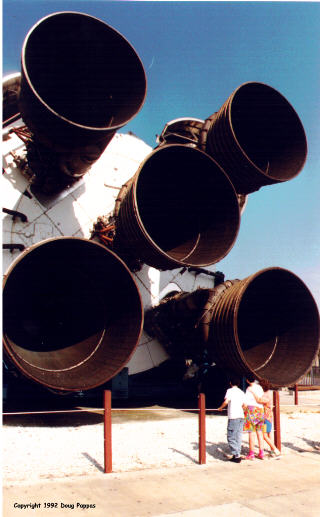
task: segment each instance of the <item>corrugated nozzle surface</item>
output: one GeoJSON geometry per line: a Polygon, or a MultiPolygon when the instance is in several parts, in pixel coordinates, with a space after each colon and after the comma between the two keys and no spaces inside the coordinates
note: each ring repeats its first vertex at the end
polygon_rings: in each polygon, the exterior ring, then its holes
{"type": "Polygon", "coordinates": [[[212,121],[208,131],[206,142],[206,150],[224,169],[230,178],[238,193],[245,194],[256,191],[263,186],[286,181],[295,177],[303,168],[307,154],[307,142],[303,126],[297,114],[289,102],[278,91],[267,85],[260,83],[250,82],[242,85],[233,92],[217,113],[211,117],[212,121]]]}
{"type": "Polygon", "coordinates": [[[193,357],[198,359],[199,353],[206,350],[210,359],[227,372],[235,372],[243,377],[252,372],[258,379],[268,380],[274,387],[292,386],[308,371],[319,349],[319,315],[317,306],[309,290],[299,278],[288,270],[274,267],[262,270],[243,280],[228,280],[213,289],[199,289],[190,293],[179,293],[162,302],[146,314],[147,331],[152,335],[156,335],[168,347],[171,355],[178,355],[188,359],[193,357]]]}
{"type": "Polygon", "coordinates": [[[177,144],[164,146],[155,150],[144,160],[123,197],[117,214],[116,233],[113,250],[131,254],[151,266],[161,269],[171,269],[181,266],[203,266],[215,263],[222,259],[232,248],[238,233],[240,221],[239,205],[235,191],[229,179],[219,165],[206,154],[195,148],[177,144]]]}
{"type": "Polygon", "coordinates": [[[280,387],[293,385],[308,371],[319,348],[319,315],[317,306],[309,290],[298,277],[289,271],[279,268],[270,268],[260,271],[241,281],[235,282],[224,291],[213,306],[208,344],[220,364],[243,375],[252,371],[259,379],[267,379],[272,385],[280,387]]]}
{"type": "Polygon", "coordinates": [[[101,385],[113,377],[125,366],[135,349],[140,337],[143,323],[142,305],[138,289],[128,268],[115,254],[99,244],[84,239],[61,237],[40,242],[23,252],[12,265],[6,275],[3,292],[3,315],[4,353],[24,375],[43,385],[57,390],[74,391],[85,390],[101,385]]]}

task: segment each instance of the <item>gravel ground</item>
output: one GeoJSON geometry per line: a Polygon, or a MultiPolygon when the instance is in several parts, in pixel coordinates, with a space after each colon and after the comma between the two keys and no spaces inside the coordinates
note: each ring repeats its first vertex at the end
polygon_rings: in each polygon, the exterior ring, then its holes
{"type": "MultiPolygon", "coordinates": [[[[97,414],[81,414],[77,413],[66,418],[60,416],[54,420],[46,418],[36,421],[27,418],[16,420],[12,417],[7,417],[2,429],[3,447],[3,482],[4,486],[41,481],[45,479],[63,478],[67,476],[84,476],[103,472],[104,445],[102,416],[97,414]]],[[[172,418],[160,412],[153,418],[119,418],[115,418],[112,426],[113,472],[118,473],[144,469],[190,465],[198,462],[198,414],[175,411],[172,418]]],[[[320,422],[320,408],[308,413],[294,412],[289,414],[281,413],[281,429],[282,451],[284,455],[300,452],[320,450],[319,436],[320,422]]],[[[227,417],[223,414],[208,414],[206,422],[207,465],[225,460],[230,453],[226,440],[227,417]]],[[[247,454],[247,437],[244,433],[242,453],[247,454]]]]}

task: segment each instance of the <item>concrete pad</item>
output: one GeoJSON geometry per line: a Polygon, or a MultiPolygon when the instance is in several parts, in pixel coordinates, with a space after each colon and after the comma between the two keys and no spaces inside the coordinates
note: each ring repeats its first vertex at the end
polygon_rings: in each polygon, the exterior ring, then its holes
{"type": "Polygon", "coordinates": [[[155,517],[181,517],[179,516],[188,517],[238,517],[244,515],[247,517],[265,517],[265,514],[260,513],[249,508],[241,504],[235,503],[229,503],[231,504],[226,504],[214,506],[209,506],[201,508],[194,510],[189,510],[187,511],[167,514],[163,514],[155,517]]]}
{"type": "MultiPolygon", "coordinates": [[[[197,465],[186,467],[145,470],[114,474],[100,474],[61,479],[47,479],[42,482],[33,484],[24,483],[19,486],[5,486],[3,491],[4,507],[4,517],[13,517],[23,514],[17,504],[34,504],[41,505],[31,510],[33,516],[48,515],[49,509],[45,508],[45,503],[51,502],[56,506],[50,510],[51,514],[63,517],[78,515],[81,508],[81,515],[95,517],[140,517],[172,515],[183,515],[187,517],[248,515],[254,517],[263,516],[306,516],[311,517],[320,515],[320,454],[316,453],[301,454],[293,453],[283,457],[278,461],[243,461],[239,464],[223,462],[209,467],[205,465],[197,465]]],[[[30,508],[24,515],[32,514],[30,508]]]]}
{"type": "Polygon", "coordinates": [[[309,490],[304,489],[290,494],[290,498],[286,495],[271,496],[266,499],[256,500],[248,502],[248,507],[262,511],[263,515],[267,515],[270,517],[286,516],[313,517],[318,517],[320,514],[320,489],[315,489],[309,490]]]}

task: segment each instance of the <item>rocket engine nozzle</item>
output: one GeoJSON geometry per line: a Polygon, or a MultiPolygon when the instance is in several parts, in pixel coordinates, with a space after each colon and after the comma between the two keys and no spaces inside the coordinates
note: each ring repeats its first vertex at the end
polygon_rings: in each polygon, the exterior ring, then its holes
{"type": "Polygon", "coordinates": [[[265,84],[254,82],[249,82],[243,84],[234,91],[216,114],[205,121],[205,132],[202,136],[205,150],[223,167],[234,185],[237,192],[243,194],[248,194],[257,190],[263,186],[287,181],[295,177],[303,168],[307,154],[307,142],[303,126],[297,114],[289,102],[275,89],[265,84]]]}
{"type": "Polygon", "coordinates": [[[259,379],[266,379],[274,386],[289,386],[295,384],[309,369],[319,348],[319,315],[317,306],[309,290],[299,277],[287,270],[279,268],[269,268],[258,272],[241,281],[235,283],[221,295],[213,307],[208,343],[214,354],[218,356],[220,363],[243,374],[249,371],[253,372],[259,379]]]}
{"type": "Polygon", "coordinates": [[[159,269],[173,269],[180,266],[204,266],[218,262],[225,256],[234,244],[239,229],[240,219],[239,206],[236,193],[226,174],[214,160],[200,150],[183,145],[167,145],[154,150],[144,161],[118,200],[116,212],[116,235],[113,248],[116,252],[132,254],[149,265],[159,269]]]}
{"type": "Polygon", "coordinates": [[[299,174],[303,167],[307,156],[307,141],[303,126],[295,110],[282,94],[273,88],[265,84],[256,82],[248,82],[239,86],[228,98],[219,110],[204,121],[196,118],[181,118],[173,120],[167,123],[158,138],[159,146],[169,143],[190,143],[209,154],[224,170],[233,184],[237,193],[244,196],[258,190],[264,186],[287,181],[292,179],[299,174]]]}
{"type": "Polygon", "coordinates": [[[116,375],[126,364],[136,348],[142,330],[143,316],[140,294],[128,268],[115,254],[99,244],[85,239],[62,237],[40,242],[23,252],[10,267],[5,277],[3,292],[3,316],[4,354],[23,375],[47,387],[61,391],[84,391],[101,385],[116,375]]]}
{"type": "Polygon", "coordinates": [[[309,370],[319,349],[319,315],[317,306],[310,292],[301,279],[289,271],[281,268],[274,267],[259,271],[243,280],[229,280],[213,289],[203,289],[190,293],[181,293],[151,310],[146,316],[147,326],[160,336],[167,336],[173,350],[175,344],[178,349],[192,350],[196,356],[206,349],[213,360],[223,369],[235,372],[242,376],[252,373],[259,379],[267,380],[275,387],[292,386],[309,370]]]}
{"type": "Polygon", "coordinates": [[[25,39],[22,50],[20,108],[25,123],[40,143],[59,153],[68,153],[68,156],[60,155],[64,162],[64,173],[80,176],[99,157],[117,130],[129,122],[138,112],[144,103],[146,92],[146,78],[144,69],[139,57],[129,42],[117,31],[102,21],[86,14],[75,12],[57,12],[49,15],[37,22],[30,30],[25,39]],[[75,161],[73,167],[70,161],[75,161]]]}

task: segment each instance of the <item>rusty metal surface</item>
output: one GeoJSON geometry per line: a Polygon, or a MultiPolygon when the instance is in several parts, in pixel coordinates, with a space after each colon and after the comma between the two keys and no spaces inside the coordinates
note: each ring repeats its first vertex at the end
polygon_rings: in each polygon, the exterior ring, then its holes
{"type": "Polygon", "coordinates": [[[156,338],[164,345],[171,358],[195,359],[195,357],[201,357],[207,344],[208,336],[208,325],[210,325],[211,317],[208,311],[212,306],[212,297],[214,294],[214,289],[198,289],[192,293],[184,292],[180,292],[163,299],[159,305],[145,312],[144,330],[151,336],[156,338]]]}
{"type": "Polygon", "coordinates": [[[185,359],[198,357],[206,348],[211,359],[226,371],[233,371],[244,376],[251,372],[259,379],[266,379],[275,387],[291,386],[308,371],[319,349],[319,315],[316,303],[307,287],[296,275],[284,269],[275,267],[259,271],[243,280],[229,280],[213,289],[201,289],[191,293],[180,293],[146,313],[145,328],[149,334],[154,333],[167,347],[171,354],[184,355],[185,359]]]}
{"type": "Polygon", "coordinates": [[[307,153],[307,142],[303,126],[297,114],[289,102],[276,90],[265,84],[253,82],[248,82],[237,88],[210,121],[206,139],[206,150],[224,169],[230,178],[238,193],[245,194],[255,191],[263,186],[286,181],[295,177],[303,168],[307,153]]]}
{"type": "Polygon", "coordinates": [[[234,284],[226,290],[213,306],[211,323],[208,343],[221,365],[244,375],[250,371],[260,379],[266,379],[274,386],[289,386],[295,383],[310,367],[319,349],[319,315],[317,306],[310,292],[301,279],[289,271],[281,268],[268,268],[234,284]]]}
{"type": "Polygon", "coordinates": [[[245,195],[255,191],[266,185],[287,181],[295,177],[303,168],[307,154],[307,142],[303,126],[297,114],[289,102],[275,89],[262,83],[254,82],[249,82],[241,85],[233,92],[219,110],[204,120],[189,118],[183,118],[172,120],[166,124],[158,139],[160,146],[169,143],[189,143],[207,153],[219,163],[231,180],[238,194],[245,195]]]}
{"type": "Polygon", "coordinates": [[[22,66],[21,103],[24,115],[33,121],[33,131],[41,139],[43,133],[51,139],[60,143],[68,149],[87,143],[99,141],[104,135],[121,127],[137,114],[143,104],[146,93],[146,79],[143,66],[136,52],[128,41],[117,31],[102,21],[86,14],[74,12],[58,12],[41,19],[31,29],[25,39],[22,51],[22,66]]]}
{"type": "Polygon", "coordinates": [[[218,164],[202,151],[185,145],[174,144],[161,147],[153,151],[140,166],[131,183],[125,187],[123,200],[117,200],[116,211],[116,235],[112,248],[118,253],[133,254],[143,262],[159,269],[171,269],[181,266],[206,266],[218,262],[230,251],[238,234],[240,219],[238,200],[231,182],[218,164]]]}
{"type": "Polygon", "coordinates": [[[199,393],[198,400],[198,406],[199,414],[198,418],[199,436],[199,464],[206,464],[206,408],[205,393],[199,393]]]}
{"type": "Polygon", "coordinates": [[[73,391],[86,390],[101,385],[113,377],[125,366],[135,349],[141,334],[143,322],[142,304],[137,286],[128,268],[114,253],[97,243],[84,239],[61,237],[40,242],[23,252],[11,266],[4,280],[3,301],[4,354],[13,364],[24,375],[45,386],[58,390],[73,391]]]}
{"type": "Polygon", "coordinates": [[[281,450],[281,429],[280,408],[280,401],[279,392],[277,391],[273,391],[273,411],[274,433],[274,443],[280,452],[281,450]]]}
{"type": "MultiPolygon", "coordinates": [[[[73,177],[78,177],[84,174],[99,157],[113,137],[117,130],[126,124],[140,111],[146,97],[146,78],[144,68],[138,55],[129,42],[117,31],[102,21],[87,14],[67,11],[50,14],[38,21],[30,30],[25,39],[22,50],[21,77],[21,86],[19,106],[23,120],[33,134],[36,151],[43,146],[49,148],[47,153],[42,150],[40,163],[32,162],[33,171],[39,169],[45,165],[46,170],[52,168],[51,149],[57,154],[53,167],[62,174],[73,177]]],[[[49,175],[51,171],[44,171],[49,175]]]]}
{"type": "Polygon", "coordinates": [[[112,417],[111,408],[112,398],[112,394],[111,390],[104,390],[103,396],[104,404],[104,473],[112,473],[112,417]]]}

